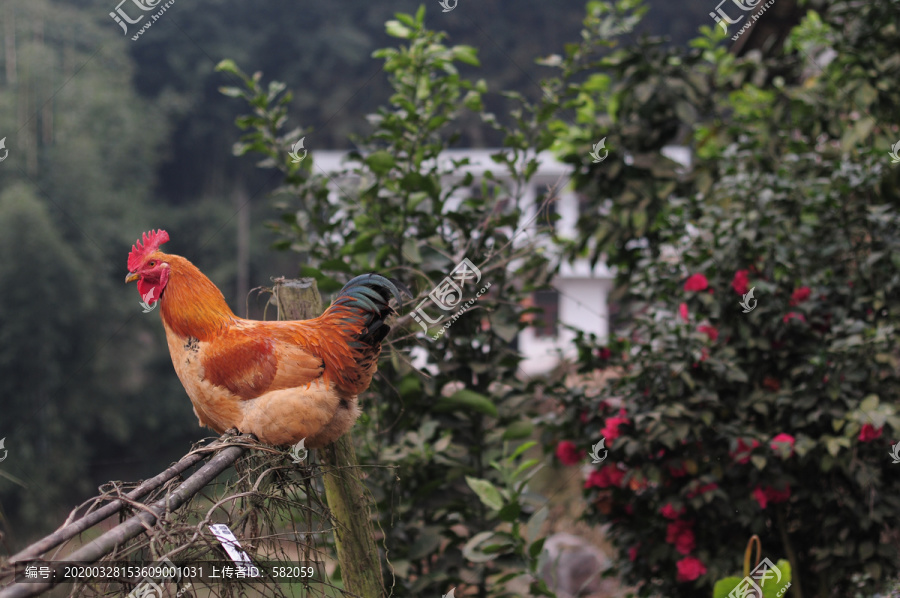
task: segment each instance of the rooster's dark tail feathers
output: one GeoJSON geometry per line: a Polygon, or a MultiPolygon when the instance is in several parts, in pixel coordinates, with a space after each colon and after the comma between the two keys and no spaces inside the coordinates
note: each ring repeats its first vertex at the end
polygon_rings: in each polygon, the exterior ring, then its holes
{"type": "Polygon", "coordinates": [[[397,300],[398,308],[402,305],[402,293],[412,296],[407,287],[402,283],[374,273],[359,275],[350,280],[342,289],[326,313],[331,312],[349,325],[355,328],[360,322],[360,317],[364,327],[351,344],[356,349],[377,347],[390,331],[390,327],[385,323],[385,319],[396,311],[389,305],[392,296],[397,300]]]}

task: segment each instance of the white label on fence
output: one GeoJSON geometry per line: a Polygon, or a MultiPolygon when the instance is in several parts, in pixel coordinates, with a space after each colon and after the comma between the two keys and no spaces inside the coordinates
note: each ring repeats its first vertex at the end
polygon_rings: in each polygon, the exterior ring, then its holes
{"type": "Polygon", "coordinates": [[[240,568],[244,570],[249,577],[255,577],[259,575],[257,568],[253,566],[250,557],[241,548],[241,546],[230,528],[224,524],[213,524],[208,527],[220,542],[232,561],[236,563],[240,568]]]}

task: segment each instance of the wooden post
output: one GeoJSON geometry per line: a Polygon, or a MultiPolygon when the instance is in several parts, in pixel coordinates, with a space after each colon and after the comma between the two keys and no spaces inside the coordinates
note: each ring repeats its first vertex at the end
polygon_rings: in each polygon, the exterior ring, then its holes
{"type": "MultiPolygon", "coordinates": [[[[366,598],[384,597],[384,584],[366,490],[359,476],[358,460],[349,434],[341,437],[334,443],[319,451],[320,457],[326,468],[323,478],[327,503],[335,522],[334,535],[344,588],[356,595],[366,598]]],[[[314,278],[306,278],[297,280],[275,280],[275,295],[279,319],[308,319],[316,317],[322,313],[322,303],[314,278]]]]}

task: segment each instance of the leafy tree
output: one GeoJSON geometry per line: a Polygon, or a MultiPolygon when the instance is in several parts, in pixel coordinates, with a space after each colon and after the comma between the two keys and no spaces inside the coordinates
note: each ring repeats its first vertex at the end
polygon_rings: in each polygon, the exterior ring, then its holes
{"type": "MultiPolygon", "coordinates": [[[[414,301],[403,308],[387,359],[363,402],[363,426],[358,426],[364,463],[393,463],[393,468],[372,468],[367,478],[377,506],[395,592],[404,595],[444,592],[462,581],[478,586],[482,595],[504,595],[504,582],[527,571],[535,572],[543,540],[537,537],[546,510],[526,516],[542,503],[523,491],[536,461],[522,458],[533,443],[521,443],[531,432],[531,387],[516,376],[520,357],[509,344],[523,326],[521,300],[548,279],[549,261],[518,233],[528,227],[522,193],[537,164],[524,136],[493,157],[496,165],[480,180],[465,171],[468,159],[446,163],[438,158],[456,136],[455,128],[463,110],[480,111],[484,84],[461,78],[455,63],[478,65],[473,47],[443,45],[444,35],[425,28],[423,7],[413,16],[399,13],[386,30],[403,45],[378,51],[394,92],[390,104],[369,117],[374,131],[357,142],[361,150],[350,154],[346,171],[322,174],[313,151],[307,160],[295,164],[286,151],[305,132],[301,129],[284,132],[290,96],[278,82],[262,87],[260,75],[246,76],[229,60],[218,67],[242,78],[244,87],[222,89],[227,95],[244,98],[254,110],[236,122],[248,132],[236,148],[239,153],[260,152],[266,156],[263,164],[286,172],[283,204],[287,210],[277,230],[284,236],[283,247],[302,252],[308,263],[300,273],[316,277],[322,290],[337,290],[341,279],[372,270],[391,275],[417,291],[414,301]],[[467,312],[449,321],[453,327],[421,329],[409,313],[465,256],[481,271],[481,281],[463,294],[473,296],[481,285],[490,288],[467,312]],[[522,526],[531,520],[530,533],[522,526]]],[[[549,230],[531,225],[528,236],[544,238],[549,230]]],[[[544,582],[533,581],[532,592],[548,596],[544,582]]]]}

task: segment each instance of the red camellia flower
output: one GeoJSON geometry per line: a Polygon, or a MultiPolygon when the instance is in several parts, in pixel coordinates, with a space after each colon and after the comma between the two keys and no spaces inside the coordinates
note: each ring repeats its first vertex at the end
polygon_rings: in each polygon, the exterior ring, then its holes
{"type": "Polygon", "coordinates": [[[766,509],[769,502],[775,504],[785,502],[790,498],[791,494],[790,486],[789,485],[783,490],[777,490],[770,486],[763,488],[760,486],[756,486],[752,493],[753,498],[757,501],[762,509],[766,509]]]}
{"type": "Polygon", "coordinates": [[[601,430],[601,433],[605,438],[607,442],[611,442],[619,437],[620,433],[618,429],[619,426],[625,424],[629,424],[630,420],[626,417],[620,417],[611,417],[607,419],[604,426],[601,430]]]}
{"type": "Polygon", "coordinates": [[[677,571],[677,582],[687,582],[695,580],[699,577],[707,572],[706,568],[700,560],[694,557],[687,556],[676,563],[677,571]]]}
{"type": "Polygon", "coordinates": [[[762,509],[766,509],[768,502],[768,498],[766,494],[760,486],[757,486],[752,493],[753,498],[757,501],[762,509]]]}
{"type": "Polygon", "coordinates": [[[763,386],[767,389],[773,392],[777,392],[780,388],[780,382],[776,379],[770,376],[766,376],[763,381],[763,386]]]}
{"type": "Polygon", "coordinates": [[[877,439],[882,435],[883,427],[876,428],[870,423],[865,423],[862,427],[859,435],[858,440],[862,442],[870,442],[877,439]]]}
{"type": "Polygon", "coordinates": [[[702,274],[698,273],[690,276],[684,284],[684,291],[700,291],[705,290],[708,286],[708,279],[702,274]]]}
{"type": "Polygon", "coordinates": [[[797,289],[793,292],[791,297],[790,304],[791,306],[795,306],[805,301],[810,297],[811,291],[808,287],[804,286],[797,289]]]}
{"type": "Polygon", "coordinates": [[[679,306],[679,314],[681,318],[685,321],[688,321],[689,317],[689,315],[688,308],[686,303],[681,303],[679,306]]]}
{"type": "Polygon", "coordinates": [[[711,341],[716,341],[719,335],[718,330],[714,326],[708,325],[702,325],[698,327],[698,331],[707,335],[711,341]]]}
{"type": "Polygon", "coordinates": [[[793,456],[795,440],[793,436],[785,433],[780,433],[773,438],[770,444],[771,449],[776,452],[781,451],[783,446],[790,446],[790,451],[788,457],[793,456]]]}
{"type": "Polygon", "coordinates": [[[691,528],[692,522],[680,520],[668,524],[667,531],[666,542],[674,545],[676,549],[680,554],[685,555],[689,554],[695,547],[695,537],[691,528]]]}
{"type": "Polygon", "coordinates": [[[750,460],[752,451],[759,446],[759,442],[752,438],[748,444],[741,437],[737,441],[737,450],[733,452],[729,452],[729,454],[738,464],[747,464],[750,460]]]}
{"type": "Polygon", "coordinates": [[[595,470],[590,473],[586,481],[583,488],[588,489],[592,487],[605,488],[612,486],[621,487],[626,472],[620,470],[615,466],[611,464],[605,466],[599,470],[595,470]]]}
{"type": "Polygon", "coordinates": [[[664,517],[671,520],[675,520],[682,516],[686,510],[685,506],[677,510],[670,504],[672,503],[668,503],[658,510],[664,517]]]}
{"type": "Polygon", "coordinates": [[[803,322],[806,322],[805,315],[794,312],[788,312],[783,318],[783,323],[788,323],[792,319],[797,319],[803,322]]]}
{"type": "Polygon", "coordinates": [[[602,475],[599,470],[592,470],[588,475],[587,479],[585,480],[584,487],[586,489],[593,487],[604,488],[607,484],[606,476],[602,475]]]}
{"type": "Polygon", "coordinates": [[[563,464],[569,466],[577,464],[586,456],[586,450],[579,450],[572,441],[561,441],[556,448],[556,456],[563,464]]]}
{"type": "Polygon", "coordinates": [[[687,521],[673,521],[666,529],[666,542],[674,545],[679,554],[690,554],[697,544],[694,536],[694,532],[691,528],[691,523],[687,521]]]}
{"type": "Polygon", "coordinates": [[[748,270],[737,270],[731,283],[734,290],[739,294],[743,295],[747,293],[749,289],[749,285],[748,270]]]}
{"type": "Polygon", "coordinates": [[[696,546],[695,536],[693,530],[686,530],[676,539],[675,548],[677,552],[683,555],[687,555],[691,553],[696,546]]]}
{"type": "Polygon", "coordinates": [[[636,545],[637,546],[633,546],[628,549],[628,557],[631,562],[635,561],[637,557],[638,546],[636,545]]]}
{"type": "Polygon", "coordinates": [[[611,356],[611,351],[608,347],[603,347],[598,349],[596,353],[597,357],[602,360],[608,360],[611,356]]]}

